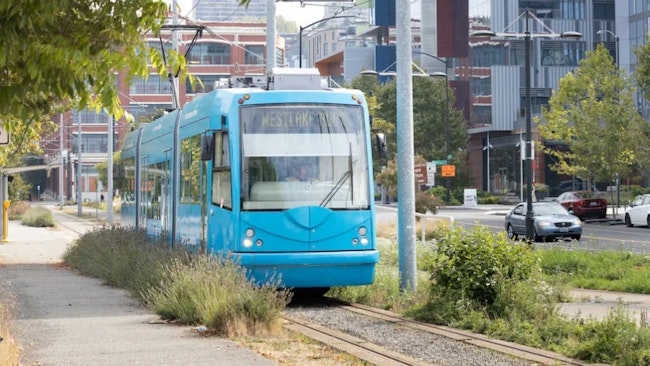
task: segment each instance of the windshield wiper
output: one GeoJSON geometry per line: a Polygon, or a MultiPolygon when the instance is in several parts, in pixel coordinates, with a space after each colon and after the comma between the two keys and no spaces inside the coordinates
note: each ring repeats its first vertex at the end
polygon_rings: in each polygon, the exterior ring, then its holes
{"type": "Polygon", "coordinates": [[[320,204],[321,207],[325,207],[333,198],[347,180],[349,177],[350,181],[351,199],[353,203],[354,201],[353,178],[352,150],[351,144],[349,144],[348,169],[346,172],[344,172],[330,192],[328,193],[320,204]]]}
{"type": "Polygon", "coordinates": [[[343,174],[332,189],[326,196],[320,204],[321,207],[325,207],[332,199],[335,195],[340,189],[349,177],[352,175],[350,170],[347,171],[343,173],[343,174]]]}

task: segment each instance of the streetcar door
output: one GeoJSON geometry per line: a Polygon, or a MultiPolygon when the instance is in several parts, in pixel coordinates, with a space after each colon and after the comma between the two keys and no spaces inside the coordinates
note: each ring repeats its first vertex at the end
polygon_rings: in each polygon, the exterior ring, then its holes
{"type": "Polygon", "coordinates": [[[200,196],[201,206],[201,234],[200,249],[202,253],[207,252],[207,238],[208,216],[208,171],[209,167],[208,162],[212,159],[214,148],[214,142],[213,135],[210,134],[201,136],[201,148],[200,157],[202,164],[201,163],[200,184],[201,188],[200,190],[201,198],[200,196]]]}

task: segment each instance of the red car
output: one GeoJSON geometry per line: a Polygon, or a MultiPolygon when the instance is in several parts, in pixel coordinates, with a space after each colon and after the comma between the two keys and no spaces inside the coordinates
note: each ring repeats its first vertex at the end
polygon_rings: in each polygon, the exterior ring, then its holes
{"type": "Polygon", "coordinates": [[[572,191],[563,193],[558,196],[557,201],[571,213],[582,219],[589,217],[602,219],[606,218],[607,212],[607,201],[596,193],[587,191],[572,191]]]}

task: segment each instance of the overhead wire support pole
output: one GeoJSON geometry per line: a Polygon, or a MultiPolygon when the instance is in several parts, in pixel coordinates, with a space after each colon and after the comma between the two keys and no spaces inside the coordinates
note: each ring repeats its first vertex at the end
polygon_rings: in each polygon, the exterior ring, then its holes
{"type": "Polygon", "coordinates": [[[412,61],[412,40],[410,3],[399,0],[396,4],[396,24],[397,32],[396,37],[397,105],[397,128],[398,192],[398,240],[399,284],[400,290],[414,291],[417,287],[416,276],[415,217],[415,189],[414,166],[413,120],[412,61]]]}
{"type": "Polygon", "coordinates": [[[525,158],[526,160],[526,195],[527,207],[525,219],[525,225],[526,239],[531,243],[534,239],[534,216],[532,204],[532,122],[531,113],[532,109],[531,96],[531,57],[530,53],[531,49],[531,40],[529,28],[529,16],[530,12],[526,8],[525,34],[524,38],[525,42],[525,88],[526,132],[525,130],[526,138],[525,148],[526,154],[525,158]]]}

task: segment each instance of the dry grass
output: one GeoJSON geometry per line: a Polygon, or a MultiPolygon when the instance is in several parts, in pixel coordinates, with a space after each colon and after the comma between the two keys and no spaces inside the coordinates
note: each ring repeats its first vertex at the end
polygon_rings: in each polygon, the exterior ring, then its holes
{"type": "MultiPolygon", "coordinates": [[[[445,218],[432,217],[425,220],[418,220],[416,223],[415,233],[418,239],[421,239],[422,233],[422,229],[424,226],[425,234],[425,240],[428,240],[439,237],[439,231],[449,228],[449,221],[445,218]]],[[[378,238],[397,239],[398,233],[397,223],[379,223],[376,227],[376,235],[378,238]]]]}
{"type": "Polygon", "coordinates": [[[339,351],[333,348],[311,339],[301,334],[293,332],[288,330],[284,330],[273,337],[264,338],[252,337],[245,337],[235,338],[234,340],[243,346],[252,350],[269,360],[283,366],[365,366],[370,364],[344,352],[339,351]]]}
{"type": "Polygon", "coordinates": [[[11,315],[15,302],[12,294],[7,290],[0,287],[0,336],[2,339],[0,342],[0,365],[7,366],[18,366],[20,363],[21,349],[16,339],[12,335],[10,325],[12,319],[11,315]]]}

